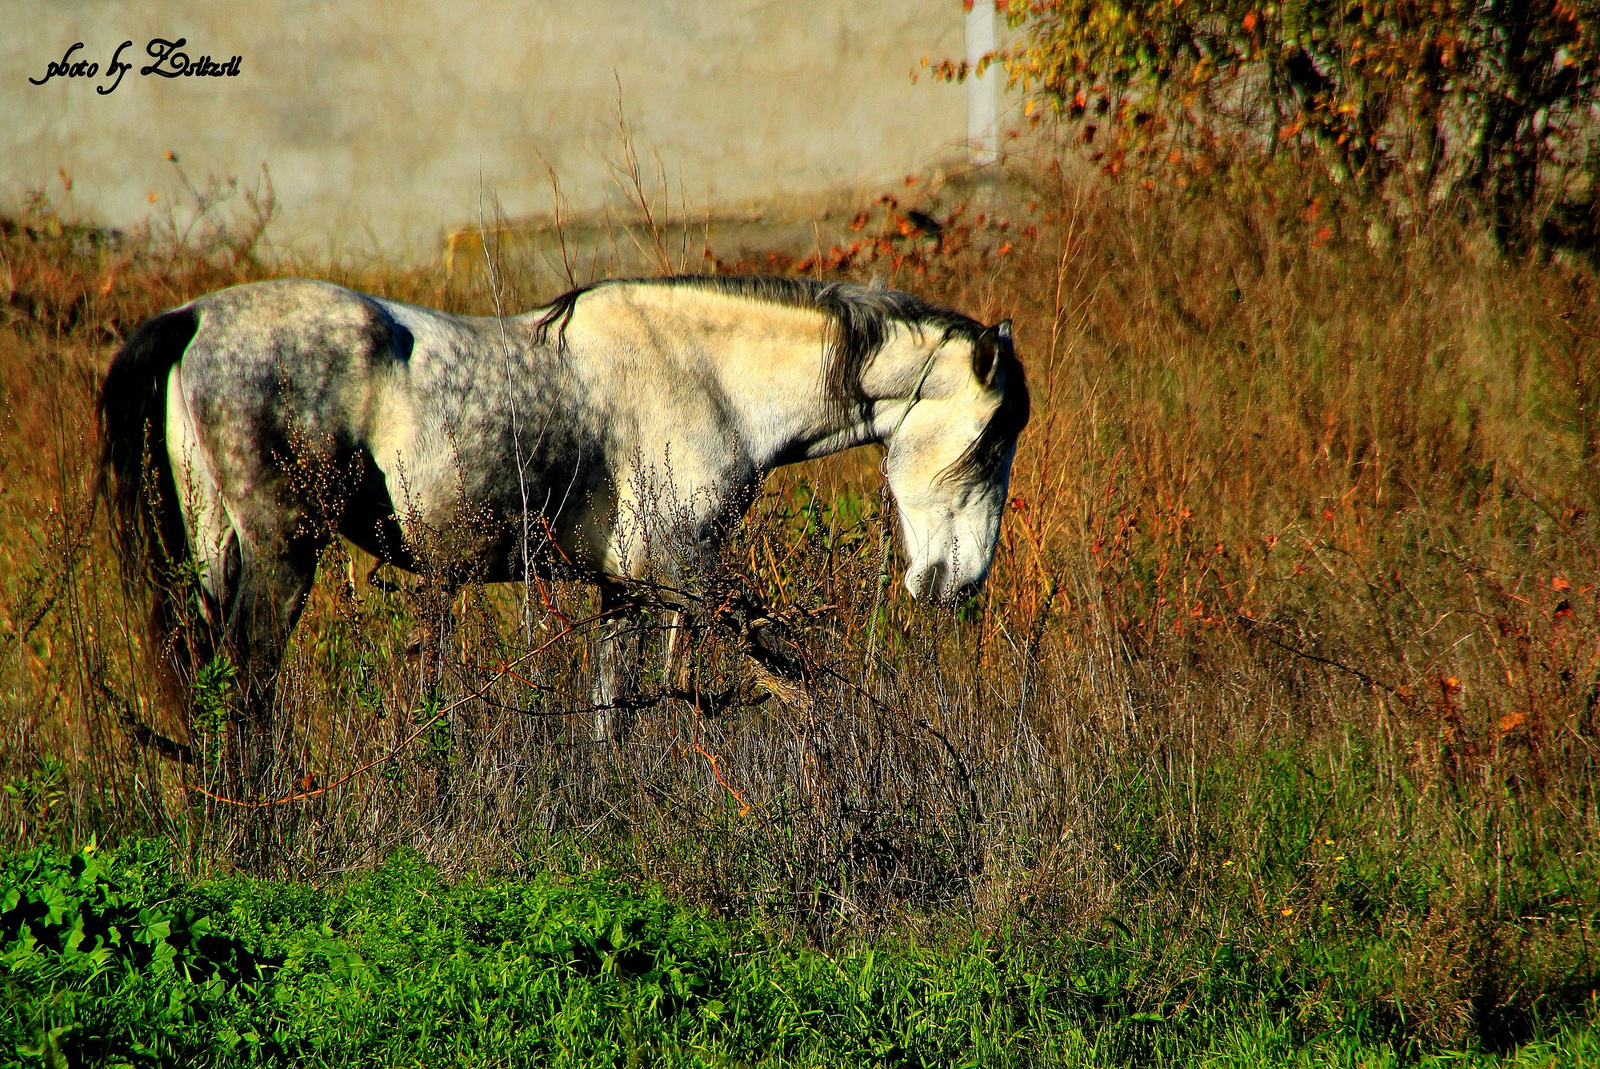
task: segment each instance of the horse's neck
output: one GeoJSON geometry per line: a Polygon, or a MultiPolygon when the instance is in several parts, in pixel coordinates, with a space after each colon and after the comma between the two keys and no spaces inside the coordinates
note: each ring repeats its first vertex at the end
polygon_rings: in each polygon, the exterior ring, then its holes
{"type": "Polygon", "coordinates": [[[819,311],[688,286],[620,284],[598,288],[584,297],[568,330],[579,346],[600,356],[602,367],[614,352],[655,353],[658,360],[635,365],[631,395],[654,408],[654,387],[661,387],[669,397],[683,381],[715,381],[719,405],[726,404],[742,449],[759,469],[838,451],[863,441],[860,428],[829,399],[825,361],[831,322],[819,311]]]}
{"type": "MultiPolygon", "coordinates": [[[[822,424],[825,429],[813,437],[804,453],[806,459],[830,455],[853,447],[873,443],[886,443],[926,384],[933,369],[933,359],[915,331],[897,324],[890,326],[884,345],[865,362],[849,388],[860,393],[839,399],[825,390],[816,398],[822,406],[822,424]]],[[[820,385],[828,377],[826,367],[818,367],[814,380],[820,385]]]]}
{"type": "Polygon", "coordinates": [[[650,373],[715,381],[722,401],[731,407],[742,449],[759,469],[835,453],[858,445],[884,440],[888,420],[903,407],[879,402],[910,396],[918,370],[925,370],[925,351],[910,342],[911,332],[895,325],[882,349],[867,361],[859,376],[865,403],[841,402],[829,387],[828,349],[833,324],[817,309],[760,301],[692,286],[624,285],[602,287],[585,296],[569,328],[580,344],[602,354],[623,351],[659,353],[661,364],[641,371],[633,392],[643,398],[651,395],[650,373]]]}
{"type": "Polygon", "coordinates": [[[759,331],[750,342],[730,345],[721,364],[723,390],[739,406],[757,464],[765,468],[806,459],[813,459],[886,439],[887,417],[900,410],[891,402],[912,392],[906,382],[925,366],[924,357],[891,330],[891,342],[869,360],[860,375],[861,397],[839,398],[830,387],[828,342],[831,331],[822,317],[812,315],[813,322],[798,322],[791,333],[759,331]]]}

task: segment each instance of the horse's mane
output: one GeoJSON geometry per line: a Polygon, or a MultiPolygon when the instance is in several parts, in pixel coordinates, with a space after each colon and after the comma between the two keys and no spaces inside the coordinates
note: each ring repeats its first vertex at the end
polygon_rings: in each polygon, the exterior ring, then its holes
{"type": "MultiPolygon", "coordinates": [[[[535,322],[535,341],[548,345],[553,330],[558,347],[581,296],[606,286],[625,285],[695,288],[784,306],[819,310],[832,325],[824,384],[831,402],[845,416],[863,417],[866,400],[860,381],[865,365],[886,343],[891,327],[898,324],[923,332],[938,332],[943,340],[956,336],[973,343],[986,328],[974,319],[901,291],[840,281],[822,281],[801,276],[747,275],[683,275],[662,277],[603,280],[566,292],[546,306],[535,322]]],[[[1000,354],[1006,394],[999,413],[956,466],[991,470],[997,462],[997,447],[1014,440],[1028,419],[1029,399],[1022,367],[1008,343],[1000,354]]]]}

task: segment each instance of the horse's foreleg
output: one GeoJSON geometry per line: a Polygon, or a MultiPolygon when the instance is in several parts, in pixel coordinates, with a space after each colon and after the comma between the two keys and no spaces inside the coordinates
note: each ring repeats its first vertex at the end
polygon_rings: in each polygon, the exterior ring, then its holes
{"type": "Polygon", "coordinates": [[[619,742],[626,738],[635,721],[635,711],[630,702],[638,696],[642,655],[641,630],[642,616],[630,601],[606,587],[600,587],[601,612],[610,614],[599,630],[595,653],[595,673],[591,698],[595,711],[594,739],[598,742],[619,742]]]}
{"type": "Polygon", "coordinates": [[[454,608],[458,586],[446,577],[422,578],[415,588],[419,598],[419,616],[407,644],[406,654],[417,659],[419,687],[423,690],[442,684],[447,649],[458,623],[454,608]]]}
{"type": "Polygon", "coordinates": [[[692,691],[692,623],[689,611],[680,609],[669,613],[664,628],[664,651],[665,679],[668,687],[681,695],[692,691]]]}

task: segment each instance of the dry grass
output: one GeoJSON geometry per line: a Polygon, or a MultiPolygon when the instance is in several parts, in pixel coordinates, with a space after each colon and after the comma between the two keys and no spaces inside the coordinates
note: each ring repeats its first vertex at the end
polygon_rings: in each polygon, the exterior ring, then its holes
{"type": "MultiPolygon", "coordinates": [[[[0,245],[6,423],[2,440],[6,724],[0,731],[0,824],[10,842],[153,833],[174,837],[197,869],[222,865],[245,826],[276,871],[318,879],[413,845],[449,869],[609,865],[725,911],[759,914],[827,945],[867,936],[1008,927],[1067,942],[1075,969],[1118,978],[1093,996],[1180,1017],[1189,1005],[1265,997],[1307,1029],[1350,1027],[1427,1043],[1512,1042],[1591,997],[1595,984],[1597,704],[1600,700],[1600,414],[1600,315],[1592,273],[1560,264],[1506,264],[1464,226],[1441,218],[1389,246],[1373,247],[1361,215],[1292,185],[1229,200],[1179,201],[1074,184],[1046,165],[985,200],[910,188],[862,213],[859,246],[741,266],[879,277],[990,321],[1012,315],[1035,397],[994,575],[981,600],[954,615],[909,605],[897,583],[879,584],[883,507],[873,457],[848,457],[781,473],[714,579],[796,609],[784,633],[810,693],[704,716],[668,697],[641,712],[639,734],[620,752],[588,743],[587,640],[588,590],[564,585],[527,593],[536,626],[525,630],[521,589],[468,589],[447,641],[406,651],[445,611],[409,580],[391,595],[364,581],[370,561],[329,559],[283,676],[277,789],[315,791],[374,759],[374,768],[307,800],[244,813],[181,787],[211,775],[226,680],[174,715],[141,684],[136,629],[94,514],[91,397],[114,344],[144,316],[211,288],[278,272],[243,255],[134,252],[67,227],[10,227],[0,245]],[[129,718],[197,752],[188,768],[139,742],[129,718]]],[[[391,296],[461,311],[493,312],[488,278],[322,266],[314,273],[391,296]]],[[[701,685],[734,686],[742,676],[736,639],[710,627],[696,645],[701,685]]],[[[540,299],[511,263],[497,274],[508,308],[540,299]]]]}

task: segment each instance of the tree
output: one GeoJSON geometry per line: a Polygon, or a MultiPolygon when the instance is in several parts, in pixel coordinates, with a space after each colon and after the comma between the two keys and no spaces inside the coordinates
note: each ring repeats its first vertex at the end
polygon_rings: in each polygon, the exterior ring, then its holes
{"type": "Polygon", "coordinates": [[[1516,254],[1539,242],[1593,247],[1596,238],[1594,184],[1600,176],[1600,0],[1296,0],[1264,4],[1250,0],[1012,0],[1009,19],[1025,31],[1021,42],[1000,56],[1013,83],[1060,115],[1081,120],[1086,141],[1104,127],[1107,136],[1093,151],[1113,174],[1131,166],[1178,180],[1287,153],[1402,217],[1439,202],[1465,203],[1480,209],[1502,247],[1516,254]]]}

